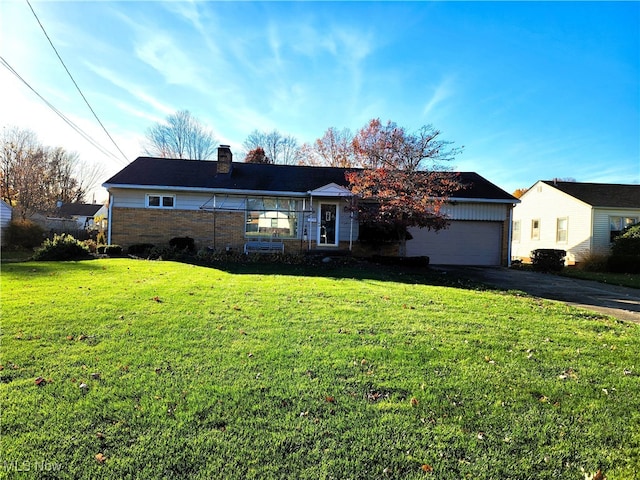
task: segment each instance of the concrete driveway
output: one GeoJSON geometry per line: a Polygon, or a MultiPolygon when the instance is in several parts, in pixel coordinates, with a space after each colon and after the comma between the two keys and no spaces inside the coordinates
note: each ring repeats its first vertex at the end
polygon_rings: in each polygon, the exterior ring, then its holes
{"type": "Polygon", "coordinates": [[[536,297],[560,301],[575,306],[612,316],[618,319],[640,323],[640,290],[631,288],[614,286],[592,281],[574,279],[551,274],[503,268],[481,267],[436,266],[432,268],[462,276],[489,286],[503,290],[518,290],[536,297]]]}

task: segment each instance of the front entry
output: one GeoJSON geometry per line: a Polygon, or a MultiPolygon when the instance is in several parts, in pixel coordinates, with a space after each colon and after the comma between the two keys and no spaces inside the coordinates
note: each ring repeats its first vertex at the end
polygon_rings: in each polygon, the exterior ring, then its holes
{"type": "Polygon", "coordinates": [[[338,209],[336,204],[321,203],[319,211],[318,228],[318,246],[338,246],[338,209]]]}

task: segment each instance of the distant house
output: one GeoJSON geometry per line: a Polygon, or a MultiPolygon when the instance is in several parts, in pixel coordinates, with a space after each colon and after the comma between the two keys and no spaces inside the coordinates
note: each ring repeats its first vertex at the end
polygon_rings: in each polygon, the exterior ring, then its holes
{"type": "Polygon", "coordinates": [[[6,231],[12,219],[12,207],[3,200],[0,200],[0,244],[4,246],[6,243],[6,231]]]}
{"type": "Polygon", "coordinates": [[[521,202],[513,211],[512,239],[512,258],[528,261],[533,250],[543,248],[561,249],[567,251],[566,263],[570,265],[577,263],[591,254],[609,254],[612,241],[624,228],[640,221],[640,185],[566,182],[558,181],[538,181],[520,198],[521,202]]]}
{"type": "MultiPolygon", "coordinates": [[[[232,162],[232,153],[228,146],[220,146],[217,161],[201,161],[139,157],[103,184],[109,193],[109,242],[127,247],[133,244],[146,243],[166,246],[171,238],[188,236],[194,239],[198,248],[242,251],[259,240],[278,242],[286,252],[306,252],[312,250],[325,252],[350,251],[358,255],[372,253],[359,240],[359,221],[348,211],[346,199],[350,196],[344,168],[242,163],[232,162]]],[[[512,207],[518,200],[474,172],[462,172],[459,178],[467,187],[451,196],[446,212],[451,219],[450,229],[436,233],[415,228],[410,231],[414,239],[407,241],[407,254],[411,256],[429,256],[432,263],[487,265],[507,264],[509,257],[509,230],[512,207]]],[[[384,253],[397,254],[397,245],[394,251],[384,253]]]]}
{"type": "Polygon", "coordinates": [[[58,217],[66,219],[72,219],[76,222],[77,230],[89,230],[103,227],[98,222],[107,220],[108,210],[105,205],[101,204],[71,203],[61,205],[57,212],[58,217]]]}

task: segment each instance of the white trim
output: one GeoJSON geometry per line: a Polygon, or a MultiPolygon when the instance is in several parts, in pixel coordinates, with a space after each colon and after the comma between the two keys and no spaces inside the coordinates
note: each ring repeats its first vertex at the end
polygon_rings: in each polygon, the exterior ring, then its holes
{"type": "Polygon", "coordinates": [[[154,185],[132,185],[110,184],[105,183],[101,186],[108,190],[111,188],[137,190],[151,190],[176,192],[175,191],[185,192],[215,194],[221,194],[241,196],[249,195],[252,196],[274,196],[307,197],[309,192],[270,191],[262,190],[227,189],[199,187],[186,187],[154,185]]]}
{"type": "Polygon", "coordinates": [[[476,198],[449,197],[445,200],[450,203],[452,202],[467,203],[489,203],[508,204],[515,205],[521,202],[520,200],[515,198],[511,200],[509,199],[498,199],[476,198]]]}

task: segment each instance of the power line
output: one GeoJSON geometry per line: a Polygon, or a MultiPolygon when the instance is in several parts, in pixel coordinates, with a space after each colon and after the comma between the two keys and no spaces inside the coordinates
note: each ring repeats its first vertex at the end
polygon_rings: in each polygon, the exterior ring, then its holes
{"type": "Polygon", "coordinates": [[[0,63],[13,74],[36,95],[53,111],[75,131],[102,153],[112,158],[118,162],[122,162],[119,158],[96,142],[92,137],[85,132],[71,120],[67,117],[58,109],[35,90],[1,55],[0,57],[0,63]]]}
{"type": "Polygon", "coordinates": [[[94,117],[113,144],[128,164],[128,160],[126,156],[109,133],[91,106],[67,67],[57,50],[36,13],[28,0],[25,0],[37,21],[45,36],[49,42],[59,60],[73,83],[94,117]]]}

